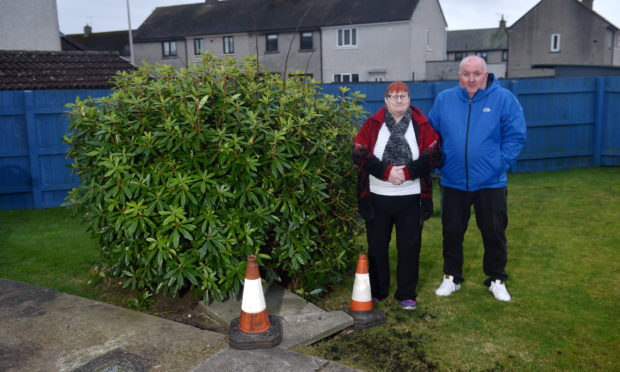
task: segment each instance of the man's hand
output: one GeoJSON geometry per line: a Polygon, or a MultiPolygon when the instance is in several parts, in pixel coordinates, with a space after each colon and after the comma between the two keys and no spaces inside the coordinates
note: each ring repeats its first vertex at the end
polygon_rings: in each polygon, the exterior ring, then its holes
{"type": "Polygon", "coordinates": [[[390,172],[388,179],[388,181],[395,185],[399,185],[403,183],[405,180],[404,172],[403,170],[404,166],[393,166],[390,172]]]}

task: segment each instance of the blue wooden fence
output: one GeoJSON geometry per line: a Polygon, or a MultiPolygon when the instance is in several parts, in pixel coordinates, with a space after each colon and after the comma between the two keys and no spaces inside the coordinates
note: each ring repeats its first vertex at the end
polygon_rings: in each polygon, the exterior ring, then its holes
{"type": "MultiPolygon", "coordinates": [[[[516,163],[512,168],[512,172],[534,172],[593,166],[620,166],[620,77],[600,77],[593,78],[531,79],[507,80],[501,81],[502,85],[513,92],[523,105],[528,126],[527,141],[516,163]]],[[[65,114],[65,104],[74,102],[76,97],[100,97],[109,94],[109,90],[50,90],[46,91],[0,91],[0,209],[46,208],[61,205],[69,190],[80,183],[66,166],[69,162],[66,158],[67,145],[61,141],[67,130],[68,119],[65,114]]],[[[414,104],[426,112],[430,109],[437,93],[455,85],[456,81],[409,83],[414,104]]],[[[367,111],[374,112],[382,106],[386,83],[361,83],[348,86],[367,95],[365,106],[367,111]]],[[[324,92],[339,94],[339,88],[335,85],[323,85],[324,92]]]]}
{"type": "Polygon", "coordinates": [[[65,104],[75,102],[76,97],[99,97],[109,94],[109,90],[51,90],[49,91],[0,91],[0,209],[46,208],[60,205],[64,200],[69,190],[79,184],[79,179],[71,175],[71,170],[65,166],[70,162],[66,158],[68,146],[61,141],[67,130],[68,118],[63,114],[66,110],[65,104]]]}
{"type": "MultiPolygon", "coordinates": [[[[585,78],[531,79],[501,80],[501,85],[514,93],[522,104],[528,128],[527,141],[517,161],[510,170],[514,172],[535,172],[594,166],[620,166],[620,77],[589,77],[585,78]]],[[[429,82],[409,83],[413,103],[425,112],[429,111],[438,92],[456,85],[457,81],[443,81],[441,82],[429,82]]],[[[383,99],[388,83],[358,83],[347,85],[351,90],[356,90],[366,94],[366,109],[373,113],[385,103],[383,99]]],[[[340,94],[339,86],[327,85],[323,89],[325,93],[340,94]]]]}

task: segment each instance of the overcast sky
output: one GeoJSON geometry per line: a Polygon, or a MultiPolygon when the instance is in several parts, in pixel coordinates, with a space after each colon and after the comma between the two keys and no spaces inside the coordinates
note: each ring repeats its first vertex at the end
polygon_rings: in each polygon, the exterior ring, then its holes
{"type": "MultiPolygon", "coordinates": [[[[510,26],[536,4],[540,0],[439,0],[448,24],[448,30],[497,27],[502,14],[510,26]]],[[[127,29],[128,25],[127,8],[127,0],[57,0],[60,27],[60,31],[66,34],[81,33],[86,24],[92,25],[93,32],[115,31],[127,29]]],[[[153,10],[157,7],[202,2],[198,0],[129,0],[131,16],[131,27],[137,29],[153,10]]],[[[620,28],[620,0],[594,0],[594,10],[616,26],[620,28]]]]}

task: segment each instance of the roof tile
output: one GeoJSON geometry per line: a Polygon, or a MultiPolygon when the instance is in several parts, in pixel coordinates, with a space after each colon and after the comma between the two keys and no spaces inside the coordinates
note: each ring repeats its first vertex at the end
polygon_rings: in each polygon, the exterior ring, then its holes
{"type": "Polygon", "coordinates": [[[21,90],[30,89],[34,90],[53,89],[104,89],[112,87],[111,79],[118,71],[132,71],[135,67],[120,57],[117,52],[67,51],[8,51],[0,50],[0,90],[21,90]]]}

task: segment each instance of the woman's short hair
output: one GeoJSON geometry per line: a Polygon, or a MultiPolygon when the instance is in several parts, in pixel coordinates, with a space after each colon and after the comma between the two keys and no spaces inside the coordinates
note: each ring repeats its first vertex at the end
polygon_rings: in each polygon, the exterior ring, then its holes
{"type": "Polygon", "coordinates": [[[395,92],[405,92],[409,95],[410,91],[408,87],[404,82],[400,81],[395,81],[388,85],[385,92],[386,98],[390,93],[395,92]]]}

